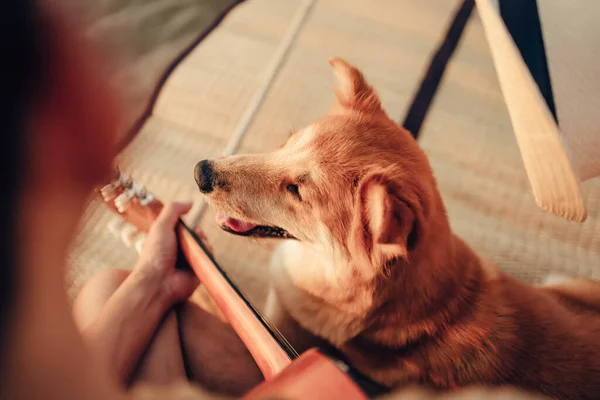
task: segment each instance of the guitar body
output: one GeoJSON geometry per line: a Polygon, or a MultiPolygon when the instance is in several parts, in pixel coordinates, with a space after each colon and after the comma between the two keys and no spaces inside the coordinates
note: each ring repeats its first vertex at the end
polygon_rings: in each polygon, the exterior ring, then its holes
{"type": "Polygon", "coordinates": [[[328,357],[316,349],[310,349],[304,353],[279,374],[261,384],[247,394],[243,399],[247,400],[273,398],[298,398],[316,400],[342,399],[347,400],[365,400],[369,398],[342,369],[332,358],[328,357]]]}
{"type": "MultiPolygon", "coordinates": [[[[265,378],[264,382],[246,395],[243,399],[274,398],[305,398],[314,400],[340,398],[347,400],[364,400],[386,392],[385,388],[365,377],[351,368],[340,355],[320,349],[310,349],[300,356],[286,339],[240,292],[195,233],[180,221],[177,229],[179,245],[179,251],[176,268],[190,269],[196,274],[211,296],[222,313],[250,352],[265,378]]],[[[100,193],[109,208],[137,230],[147,233],[164,205],[142,186],[136,184],[128,177],[120,173],[112,182],[100,189],[100,193]]]]}

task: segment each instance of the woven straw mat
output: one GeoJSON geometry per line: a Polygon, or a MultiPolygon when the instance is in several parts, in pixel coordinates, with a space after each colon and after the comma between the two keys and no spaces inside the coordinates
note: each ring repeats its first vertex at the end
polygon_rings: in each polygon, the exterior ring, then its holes
{"type": "MultiPolygon", "coordinates": [[[[550,272],[600,278],[600,180],[594,179],[583,184],[590,217],[582,225],[542,212],[534,203],[480,22],[474,12],[456,54],[449,67],[419,139],[433,166],[454,230],[480,253],[514,276],[534,282],[550,272]]],[[[160,95],[153,115],[122,155],[121,166],[163,200],[199,200],[193,177],[193,167],[198,160],[220,155],[259,83],[261,77],[301,2],[297,0],[249,0],[236,8],[214,32],[199,45],[175,70],[160,95]]],[[[389,114],[401,121],[432,54],[445,31],[457,2],[432,0],[383,0],[364,2],[341,0],[319,0],[316,5],[256,119],[243,140],[239,152],[261,152],[275,149],[285,141],[291,129],[301,127],[324,113],[332,100],[332,75],[327,59],[335,55],[343,57],[360,67],[378,91],[389,114]]],[[[75,295],[83,283],[96,271],[107,268],[132,268],[137,254],[104,229],[111,217],[102,204],[94,200],[87,209],[71,253],[68,284],[71,295],[75,295]]],[[[260,307],[265,293],[267,262],[275,241],[240,238],[221,232],[214,222],[213,210],[209,209],[201,223],[215,248],[216,257],[240,288],[260,307]]]]}

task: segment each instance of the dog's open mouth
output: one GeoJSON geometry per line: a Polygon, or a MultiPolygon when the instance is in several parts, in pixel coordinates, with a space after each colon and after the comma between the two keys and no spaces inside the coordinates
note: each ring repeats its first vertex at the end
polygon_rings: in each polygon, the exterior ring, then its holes
{"type": "Polygon", "coordinates": [[[222,229],[230,233],[242,236],[264,237],[288,239],[294,239],[296,238],[284,229],[276,226],[257,225],[237,219],[231,218],[221,213],[216,213],[216,222],[222,229]]]}

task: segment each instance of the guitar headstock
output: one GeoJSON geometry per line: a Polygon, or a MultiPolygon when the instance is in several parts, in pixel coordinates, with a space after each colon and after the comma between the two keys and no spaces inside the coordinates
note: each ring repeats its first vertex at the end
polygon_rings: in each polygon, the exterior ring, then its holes
{"type": "Polygon", "coordinates": [[[139,251],[145,235],[153,224],[164,205],[159,201],[142,185],[135,183],[131,177],[123,173],[117,169],[114,177],[111,182],[99,189],[98,191],[104,201],[108,206],[110,210],[119,215],[120,218],[113,221],[109,224],[109,229],[116,235],[120,235],[125,244],[131,246],[135,241],[136,247],[139,251]]]}

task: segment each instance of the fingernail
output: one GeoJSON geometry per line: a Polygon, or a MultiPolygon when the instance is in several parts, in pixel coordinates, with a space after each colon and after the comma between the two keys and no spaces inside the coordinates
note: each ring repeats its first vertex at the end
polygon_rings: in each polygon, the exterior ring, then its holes
{"type": "Polygon", "coordinates": [[[192,202],[173,202],[174,208],[177,212],[187,212],[191,207],[192,202]]]}

